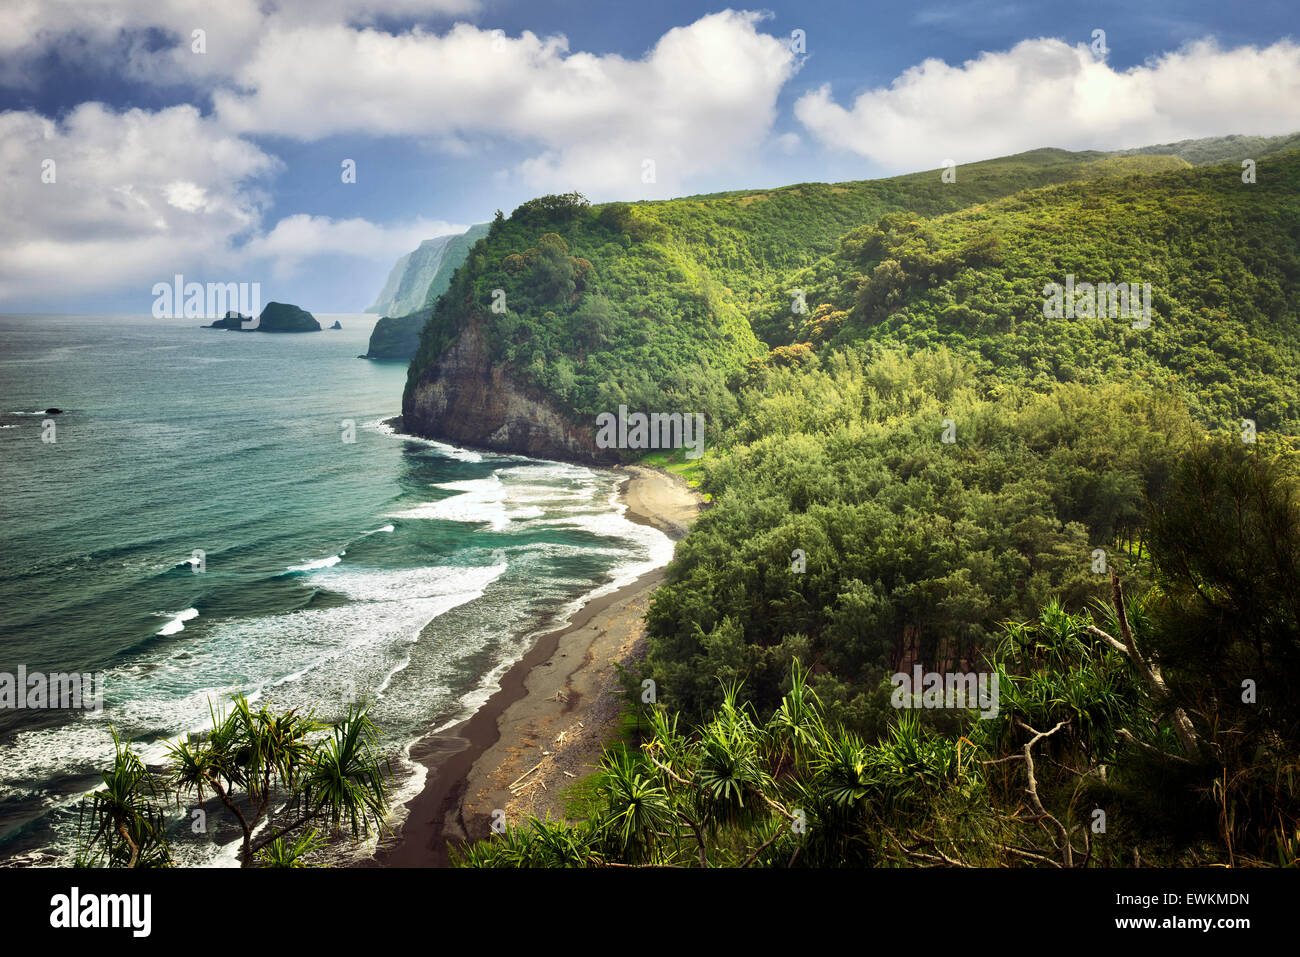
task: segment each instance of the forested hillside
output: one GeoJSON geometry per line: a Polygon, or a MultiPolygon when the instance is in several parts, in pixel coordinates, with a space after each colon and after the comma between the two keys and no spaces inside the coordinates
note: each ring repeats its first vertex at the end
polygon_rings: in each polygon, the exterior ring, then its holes
{"type": "Polygon", "coordinates": [[[785,296],[790,275],[836,250],[844,233],[895,209],[933,215],[977,205],[1032,187],[1072,180],[1088,181],[1124,169],[1160,170],[1187,166],[1179,159],[1146,156],[1120,160],[1100,154],[1044,150],[960,167],[955,182],[943,182],[938,171],[865,182],[802,185],[659,202],[590,206],[578,195],[537,199],[494,222],[434,309],[411,369],[403,406],[407,427],[421,434],[463,440],[454,423],[422,411],[415,394],[421,378],[435,385],[446,373],[432,368],[470,325],[478,325],[492,350],[491,363],[522,389],[537,390],[562,413],[584,423],[624,402],[631,407],[702,411],[716,424],[731,420],[736,410],[727,384],[736,385],[748,361],[761,355],[781,324],[757,307],[772,296],[785,296]]]}
{"type": "Polygon", "coordinates": [[[1293,151],[1260,163],[1257,183],[1243,183],[1237,164],[1171,170],[1152,175],[1118,176],[1039,189],[939,218],[897,213],[844,235],[839,251],[789,278],[789,286],[805,289],[808,313],[792,314],[788,297],[774,293],[757,311],[763,328],[780,331],[778,361],[798,361],[810,351],[867,341],[919,349],[943,344],[973,364],[981,379],[1023,383],[1039,391],[1057,381],[1092,383],[1131,376],[1176,387],[1204,422],[1235,429],[1243,418],[1255,419],[1261,428],[1295,427],[1300,409],[1293,383],[1300,381],[1300,355],[1296,319],[1300,301],[1300,152],[1293,151]],[[1044,316],[1045,285],[1066,283],[1069,275],[1076,282],[1151,285],[1150,328],[1133,328],[1139,317],[1107,315],[1044,316]]]}
{"type": "Polygon", "coordinates": [[[408,379],[408,398],[441,374],[472,326],[501,373],[574,421],[615,407],[706,412],[710,448],[689,472],[713,503],[682,542],[649,611],[647,656],[628,682],[655,681],[656,704],[628,703],[640,732],[613,747],[576,828],[538,821],[464,852],[469,864],[943,864],[1297,863],[1300,849],[1300,607],[1300,461],[1296,451],[1300,374],[1300,151],[1259,159],[1253,184],[1236,161],[1194,166],[1231,148],[1227,140],[1123,157],[1041,150],[1018,157],[890,180],[590,208],[578,196],[542,198],[498,219],[437,306],[408,379]],[[890,675],[913,670],[998,677],[998,714],[981,717],[970,699],[933,708],[900,708],[890,675]],[[1123,283],[1131,309],[1052,308],[1051,284],[1082,290],[1123,283]],[[1112,815],[1114,839],[1088,827],[1094,809],[1112,815]]]}

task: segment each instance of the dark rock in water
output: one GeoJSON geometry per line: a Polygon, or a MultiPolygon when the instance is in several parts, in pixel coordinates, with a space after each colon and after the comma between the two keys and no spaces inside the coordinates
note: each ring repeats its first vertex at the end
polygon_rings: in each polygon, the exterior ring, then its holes
{"type": "Polygon", "coordinates": [[[372,359],[409,361],[417,353],[421,333],[431,314],[431,310],[423,310],[406,316],[394,317],[386,316],[378,320],[372,332],[367,353],[364,358],[372,359]]]}
{"type": "Polygon", "coordinates": [[[238,331],[242,330],[242,323],[252,321],[252,317],[243,315],[237,312],[229,311],[223,319],[217,320],[211,324],[202,328],[218,328],[238,331]]]}
{"type": "Polygon", "coordinates": [[[49,408],[45,410],[45,414],[50,415],[54,415],[63,414],[63,410],[56,408],[49,408]]]}
{"type": "Polygon", "coordinates": [[[336,320],[331,327],[328,327],[332,330],[340,330],[343,328],[338,320],[336,320]]]}
{"type": "Polygon", "coordinates": [[[272,302],[263,309],[255,327],[245,328],[243,324],[252,321],[250,317],[234,312],[228,312],[226,317],[202,328],[219,328],[238,331],[263,332],[309,332],[322,330],[319,322],[308,312],[294,305],[272,302]]]}
{"type": "Polygon", "coordinates": [[[268,332],[301,332],[320,331],[321,327],[318,321],[308,312],[295,305],[271,302],[265,308],[261,314],[257,331],[268,332]]]}

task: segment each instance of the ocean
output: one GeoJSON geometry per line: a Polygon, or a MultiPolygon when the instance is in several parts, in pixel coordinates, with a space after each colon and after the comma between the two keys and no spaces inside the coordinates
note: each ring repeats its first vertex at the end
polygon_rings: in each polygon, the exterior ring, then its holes
{"type": "MultiPolygon", "coordinates": [[[[151,764],[166,760],[165,742],[208,725],[210,709],[236,690],[279,709],[302,708],[327,719],[343,715],[350,700],[367,699],[395,768],[395,807],[420,789],[426,772],[407,757],[415,739],[467,717],[538,634],[560,625],[589,596],[614,589],[671,558],[672,544],[661,532],[627,520],[617,500],[618,474],[565,464],[476,452],[394,434],[384,421],[398,413],[407,365],[362,360],[375,315],[317,315],[323,327],[339,319],[343,330],[301,334],[242,333],[198,328],[198,321],[134,316],[0,316],[0,674],[73,672],[103,679],[103,709],[0,708],[0,865],[69,863],[76,851],[77,804],[112,760],[111,725],[151,764]]],[[[232,834],[212,833],[173,842],[181,864],[234,865],[232,834]]],[[[187,810],[172,806],[180,834],[187,810]]]]}

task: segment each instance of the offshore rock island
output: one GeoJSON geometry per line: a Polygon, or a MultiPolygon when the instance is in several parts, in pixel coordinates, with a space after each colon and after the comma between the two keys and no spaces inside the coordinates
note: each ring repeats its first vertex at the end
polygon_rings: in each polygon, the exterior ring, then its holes
{"type": "Polygon", "coordinates": [[[225,317],[202,328],[249,332],[289,333],[321,331],[321,325],[312,314],[294,305],[275,302],[270,302],[262,311],[255,326],[250,327],[245,324],[252,321],[251,317],[234,312],[228,312],[225,317]]]}

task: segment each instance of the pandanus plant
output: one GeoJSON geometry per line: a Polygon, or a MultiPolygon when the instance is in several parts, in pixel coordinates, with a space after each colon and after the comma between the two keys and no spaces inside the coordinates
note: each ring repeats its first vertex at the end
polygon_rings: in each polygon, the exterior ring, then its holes
{"type": "Polygon", "coordinates": [[[322,846],[326,839],[348,831],[354,840],[383,827],[388,808],[391,768],[378,749],[378,733],[365,706],[352,706],[345,718],[331,725],[293,710],[276,714],[266,706],[254,709],[243,695],[234,696],[228,709],[210,705],[211,730],[203,735],[191,735],[168,745],[171,765],[156,779],[114,733],[116,753],[113,769],[104,775],[106,787],[87,796],[83,803],[81,833],[86,836],[81,861],[131,867],[170,863],[163,813],[151,800],[165,791],[173,796],[178,807],[190,796],[200,803],[214,796],[241,829],[240,865],[298,866],[303,857],[322,846]]]}
{"type": "Polygon", "coordinates": [[[81,804],[79,816],[79,833],[83,838],[77,861],[78,866],[143,867],[169,866],[172,862],[164,831],[163,811],[152,802],[158,791],[156,781],[137,755],[121,739],[116,729],[109,726],[116,751],[112,768],[102,773],[104,787],[88,794],[81,804]]]}

